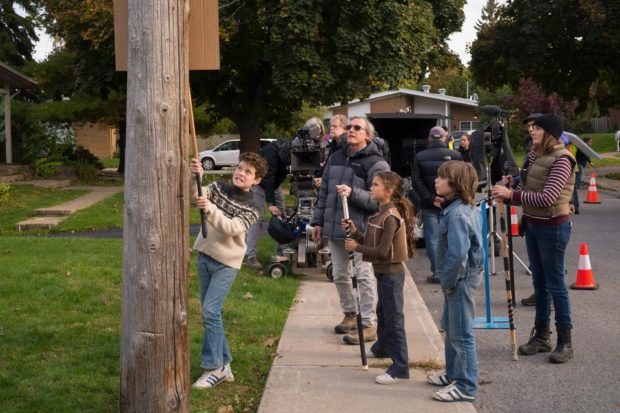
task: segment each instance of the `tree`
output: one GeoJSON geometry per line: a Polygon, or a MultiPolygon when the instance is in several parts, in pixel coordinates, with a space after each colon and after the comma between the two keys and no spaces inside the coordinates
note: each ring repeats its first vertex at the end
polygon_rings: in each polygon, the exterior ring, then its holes
{"type": "Polygon", "coordinates": [[[554,113],[558,114],[566,119],[570,119],[575,115],[575,111],[577,104],[576,100],[567,101],[554,93],[547,95],[542,88],[530,79],[520,79],[517,93],[504,99],[504,106],[511,109],[517,109],[520,116],[523,117],[532,113],[554,113]]]}
{"type": "Polygon", "coordinates": [[[120,412],[189,412],[189,353],[187,292],[189,263],[189,196],[187,89],[187,40],[183,34],[189,33],[183,0],[134,0],[129,3],[129,32],[138,34],[132,39],[128,55],[127,165],[125,179],[125,196],[122,306],[120,412]]]}
{"type": "Polygon", "coordinates": [[[20,67],[24,65],[27,61],[32,61],[32,55],[34,48],[34,44],[38,39],[35,30],[36,25],[35,20],[38,5],[38,1],[34,0],[0,0],[0,61],[11,66],[20,67]],[[20,9],[24,13],[17,13],[16,7],[20,9]]]}
{"type": "Polygon", "coordinates": [[[462,20],[458,12],[434,15],[434,3],[444,11],[461,10],[451,2],[411,2],[393,1],[371,2],[347,2],[319,1],[302,5],[291,0],[271,0],[259,3],[253,2],[233,3],[220,9],[221,71],[193,74],[193,90],[197,101],[209,100],[222,115],[234,121],[240,129],[242,151],[257,150],[260,126],[274,120],[287,128],[289,112],[299,109],[302,101],[317,105],[345,102],[354,97],[363,97],[384,88],[395,88],[405,79],[420,78],[442,49],[447,33],[459,27],[462,20]],[[439,30],[435,18],[451,29],[439,30]]]}
{"type": "Polygon", "coordinates": [[[620,93],[614,95],[613,91],[620,91],[620,33],[615,27],[620,17],[620,6],[617,0],[558,0],[551,2],[542,2],[530,0],[515,0],[500,8],[498,20],[491,19],[480,23],[481,29],[471,48],[471,69],[476,81],[482,85],[491,88],[506,84],[517,87],[520,78],[530,78],[543,87],[547,93],[556,93],[565,99],[571,100],[577,98],[580,103],[580,110],[584,109],[589,99],[598,99],[591,88],[600,80],[604,80],[604,84],[613,90],[611,94],[607,88],[594,90],[601,93],[602,103],[607,106],[620,103],[620,93]]]}

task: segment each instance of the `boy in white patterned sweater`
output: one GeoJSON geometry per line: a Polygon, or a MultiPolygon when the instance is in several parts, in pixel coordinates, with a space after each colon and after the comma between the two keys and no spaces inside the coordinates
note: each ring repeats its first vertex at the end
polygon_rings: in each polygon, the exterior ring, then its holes
{"type": "MultiPolygon", "coordinates": [[[[205,329],[201,354],[201,367],[206,370],[191,387],[204,389],[214,387],[224,381],[235,381],[230,366],[232,357],[228,343],[223,331],[222,314],[223,304],[241,266],[246,248],[245,239],[248,228],[258,220],[258,208],[254,205],[251,187],[259,183],[267,170],[266,160],[256,153],[247,152],[240,155],[238,165],[232,177],[232,185],[219,182],[215,182],[203,187],[203,197],[196,196],[197,206],[204,210],[207,223],[207,234],[206,239],[200,232],[193,247],[199,253],[198,266],[201,307],[202,316],[205,329]]],[[[193,159],[190,169],[193,174],[202,174],[202,168],[198,159],[193,159]]]]}

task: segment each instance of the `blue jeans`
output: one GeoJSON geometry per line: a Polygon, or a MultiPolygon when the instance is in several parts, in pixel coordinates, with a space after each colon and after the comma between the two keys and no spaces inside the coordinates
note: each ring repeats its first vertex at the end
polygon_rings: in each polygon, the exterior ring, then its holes
{"type": "Polygon", "coordinates": [[[559,225],[547,226],[534,224],[527,222],[525,235],[526,243],[535,295],[536,311],[536,320],[549,326],[550,320],[550,298],[554,300],[555,311],[556,326],[568,328],[572,328],[570,312],[570,305],[568,293],[564,280],[565,260],[565,250],[570,238],[572,224],[569,220],[559,225]]]}
{"type": "Polygon", "coordinates": [[[444,290],[444,310],[441,322],[442,327],[445,331],[445,344],[446,376],[463,392],[471,396],[475,397],[477,393],[477,361],[476,346],[473,326],[474,322],[475,306],[474,297],[475,291],[482,279],[482,273],[459,279],[455,288],[450,294],[444,290]]]}
{"type": "Polygon", "coordinates": [[[378,322],[377,331],[377,340],[370,349],[376,356],[388,356],[392,359],[393,363],[386,371],[393,377],[409,379],[408,352],[405,330],[403,306],[404,306],[403,290],[405,278],[404,272],[392,274],[386,274],[376,273],[377,279],[378,301],[376,310],[378,322]]]}
{"type": "Polygon", "coordinates": [[[574,207],[578,210],[579,210],[579,204],[578,189],[580,186],[581,181],[583,173],[585,169],[586,165],[583,165],[579,164],[577,168],[575,183],[572,199],[572,203],[574,207]]]}
{"type": "Polygon", "coordinates": [[[223,332],[222,311],[223,303],[236,277],[238,270],[223,264],[204,254],[200,254],[198,258],[198,266],[201,309],[204,327],[204,334],[201,355],[201,368],[206,369],[215,369],[231,362],[232,358],[228,342],[223,332]]]}
{"type": "Polygon", "coordinates": [[[423,210],[423,231],[426,248],[426,253],[430,262],[430,268],[431,272],[435,277],[436,267],[436,256],[439,233],[440,213],[428,210],[423,210]]]}

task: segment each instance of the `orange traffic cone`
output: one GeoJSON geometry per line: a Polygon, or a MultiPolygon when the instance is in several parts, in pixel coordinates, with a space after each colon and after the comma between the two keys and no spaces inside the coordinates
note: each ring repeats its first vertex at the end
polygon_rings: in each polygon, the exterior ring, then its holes
{"type": "Polygon", "coordinates": [[[600,204],[600,202],[598,196],[595,177],[595,173],[593,172],[590,179],[589,184],[587,196],[585,203],[592,204],[600,204]]]}
{"type": "Polygon", "coordinates": [[[582,243],[580,249],[580,254],[577,274],[577,278],[575,283],[571,285],[571,289],[580,289],[595,290],[599,287],[594,278],[590,262],[587,245],[586,243],[582,243]]]}
{"type": "Polygon", "coordinates": [[[519,226],[518,219],[517,210],[515,206],[511,206],[511,232],[512,236],[518,236],[519,234],[519,226]]]}

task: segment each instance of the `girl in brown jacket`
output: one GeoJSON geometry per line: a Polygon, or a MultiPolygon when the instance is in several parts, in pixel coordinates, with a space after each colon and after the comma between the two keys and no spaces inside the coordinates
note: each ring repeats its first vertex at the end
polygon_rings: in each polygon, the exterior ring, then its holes
{"type": "Polygon", "coordinates": [[[394,172],[381,172],[373,179],[370,191],[371,198],[379,203],[379,211],[369,218],[365,234],[360,234],[351,220],[343,222],[343,229],[348,225],[354,238],[345,240],[345,250],[363,253],[363,261],[371,262],[377,279],[378,301],[376,311],[378,320],[377,339],[366,356],[380,358],[391,358],[393,363],[384,374],[377,376],[375,381],[380,384],[392,384],[409,378],[408,353],[404,326],[403,299],[403,291],[405,276],[403,263],[413,254],[414,243],[413,234],[413,213],[411,202],[403,196],[402,178],[394,172]]]}

